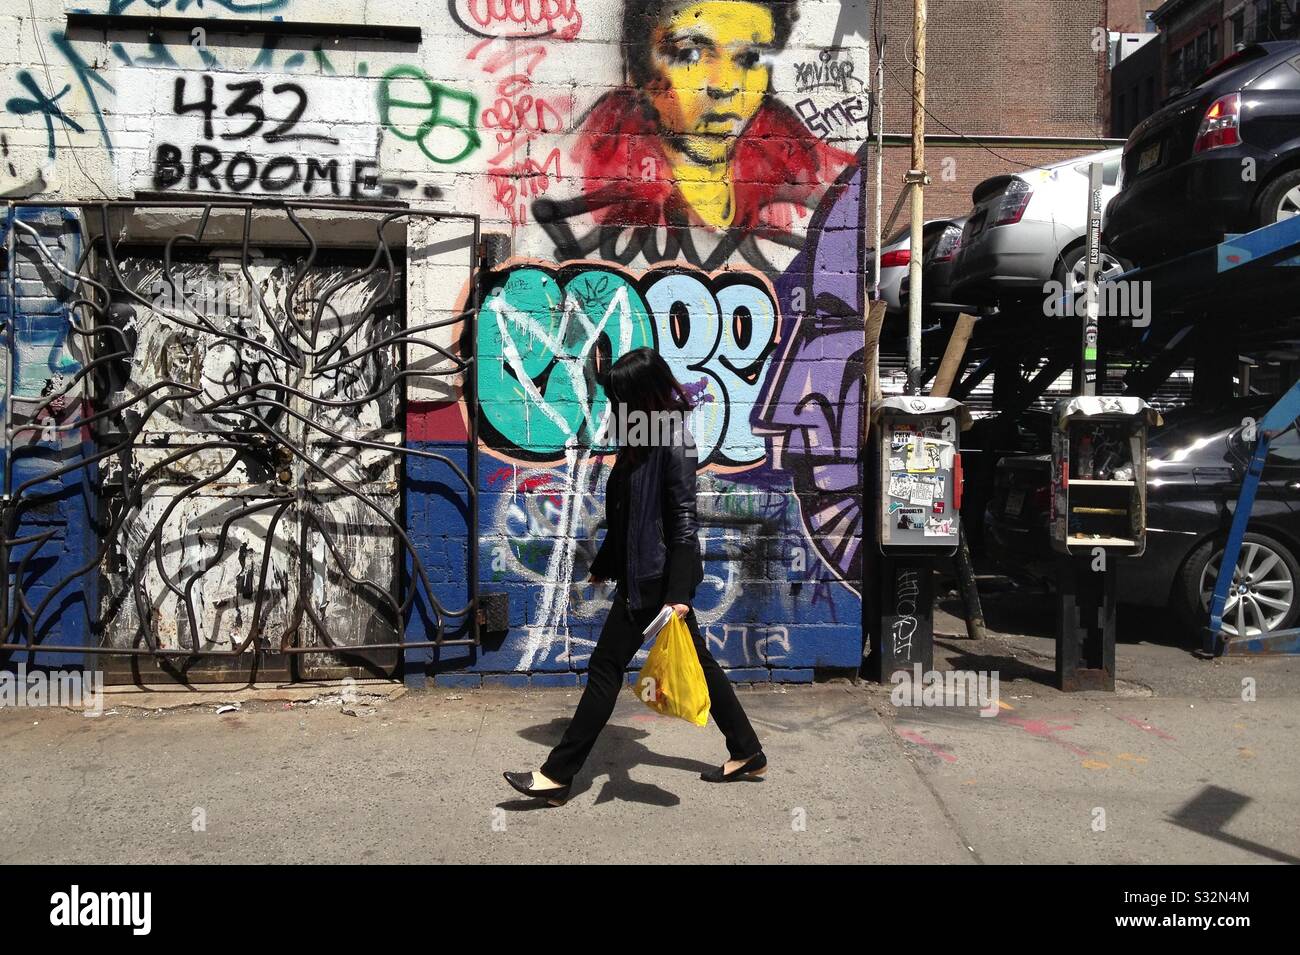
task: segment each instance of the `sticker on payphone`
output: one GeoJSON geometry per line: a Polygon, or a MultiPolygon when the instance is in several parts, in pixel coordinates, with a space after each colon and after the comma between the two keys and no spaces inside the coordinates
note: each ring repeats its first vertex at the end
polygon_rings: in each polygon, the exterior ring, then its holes
{"type": "Polygon", "coordinates": [[[921,507],[903,507],[897,511],[898,518],[897,525],[898,530],[920,530],[924,528],[926,523],[925,512],[921,507]]]}

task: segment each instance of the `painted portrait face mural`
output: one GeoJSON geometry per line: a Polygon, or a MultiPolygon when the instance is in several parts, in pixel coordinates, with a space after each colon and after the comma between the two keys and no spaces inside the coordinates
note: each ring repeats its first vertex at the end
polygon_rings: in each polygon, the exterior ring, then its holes
{"type": "Polygon", "coordinates": [[[788,233],[796,222],[807,217],[817,197],[852,156],[821,141],[772,91],[772,57],[785,47],[796,15],[796,5],[786,0],[704,0],[700,2],[629,1],[625,8],[624,42],[626,83],[596,102],[579,129],[573,153],[581,166],[586,202],[559,211],[549,205],[537,214],[539,222],[588,211],[598,223],[616,226],[693,227],[773,238],[788,233]]]}
{"type": "Polygon", "coordinates": [[[759,4],[710,0],[668,8],[651,31],[648,55],[651,67],[647,85],[649,100],[660,123],[663,147],[674,176],[688,205],[708,225],[723,229],[732,223],[736,210],[728,166],[738,138],[761,108],[770,83],[770,68],[764,59],[775,43],[775,25],[771,10],[759,4]]]}

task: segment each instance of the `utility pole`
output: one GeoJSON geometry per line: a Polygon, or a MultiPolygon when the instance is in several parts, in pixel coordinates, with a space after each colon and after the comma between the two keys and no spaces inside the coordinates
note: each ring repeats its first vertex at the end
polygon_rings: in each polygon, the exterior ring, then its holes
{"type": "Polygon", "coordinates": [[[923,187],[928,181],[925,171],[925,101],[926,81],[925,74],[926,50],[927,0],[914,0],[914,53],[912,123],[912,148],[911,165],[906,180],[911,189],[910,204],[910,242],[907,377],[906,392],[910,395],[919,394],[921,389],[922,276],[924,206],[923,187]]]}
{"type": "Polygon", "coordinates": [[[1100,250],[1103,212],[1102,192],[1103,188],[1103,164],[1094,161],[1089,168],[1089,180],[1086,246],[1086,271],[1085,286],[1086,306],[1079,366],[1075,390],[1079,395],[1090,396],[1099,394],[1101,384],[1098,379],[1099,297],[1098,286],[1101,256],[1100,250]]]}

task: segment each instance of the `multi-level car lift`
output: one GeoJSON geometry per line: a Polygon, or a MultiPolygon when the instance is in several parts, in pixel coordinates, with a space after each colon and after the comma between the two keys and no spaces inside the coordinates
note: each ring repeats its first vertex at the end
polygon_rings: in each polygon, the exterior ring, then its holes
{"type": "MultiPolygon", "coordinates": [[[[1122,386],[1123,394],[1149,397],[1181,364],[1194,360],[1193,401],[1206,401],[1231,397],[1240,354],[1254,350],[1282,351],[1300,341],[1300,220],[1297,216],[1160,264],[1130,271],[1115,281],[1140,284],[1148,310],[1143,317],[1102,318],[1100,363],[1121,363],[1128,365],[1122,386]]],[[[964,400],[992,371],[995,408],[999,418],[1013,424],[1076,359],[1081,318],[1046,318],[1042,309],[1033,307],[986,316],[977,323],[967,354],[973,365],[953,389],[953,396],[964,400]]],[[[1256,427],[1257,443],[1236,504],[1205,635],[1205,649],[1215,653],[1300,653],[1300,628],[1275,632],[1260,637],[1225,639],[1223,620],[1238,559],[1270,441],[1296,425],[1300,414],[1300,382],[1296,382],[1256,427]]],[[[927,354],[942,355],[943,341],[927,343],[927,354]]],[[[946,337],[937,328],[932,337],[946,337]]]]}
{"type": "Polygon", "coordinates": [[[1300,653],[1300,627],[1274,631],[1255,637],[1227,639],[1223,625],[1230,595],[1242,599],[1249,589],[1246,581],[1240,580],[1237,564],[1271,441],[1300,423],[1300,380],[1256,423],[1256,446],[1245,473],[1211,601],[1209,625],[1204,635],[1204,649],[1211,653],[1300,653]]]}
{"type": "MultiPolygon", "coordinates": [[[[1279,340],[1287,334],[1287,320],[1294,321],[1300,309],[1300,215],[1240,236],[1230,236],[1220,244],[1156,266],[1130,272],[1120,280],[1151,282],[1151,299],[1164,307],[1190,305],[1187,314],[1212,322],[1227,307],[1238,309],[1238,326],[1254,341],[1279,340]],[[1242,310],[1258,309],[1252,320],[1241,320],[1242,310]]],[[[1300,381],[1296,381],[1254,427],[1255,447],[1243,477],[1209,609],[1209,623],[1204,635],[1204,650],[1213,653],[1300,653],[1300,627],[1277,631],[1255,637],[1229,638],[1224,629],[1224,617],[1235,590],[1238,599],[1247,591],[1237,566],[1271,441],[1297,425],[1300,414],[1300,381]]],[[[1238,352],[1235,340],[1219,352],[1233,362],[1238,352]]]]}

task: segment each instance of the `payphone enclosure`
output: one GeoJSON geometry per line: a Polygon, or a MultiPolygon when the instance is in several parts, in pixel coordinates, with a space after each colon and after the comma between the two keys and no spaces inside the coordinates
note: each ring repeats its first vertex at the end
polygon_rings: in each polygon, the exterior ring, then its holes
{"type": "Polygon", "coordinates": [[[888,397],[877,405],[872,416],[880,468],[876,512],[877,538],[882,555],[944,556],[954,554],[959,540],[961,485],[960,433],[971,423],[968,410],[956,399],[915,396],[888,397]]]}
{"type": "Polygon", "coordinates": [[[1146,507],[1147,428],[1160,423],[1160,415],[1142,398],[1122,396],[1078,396],[1058,401],[1053,414],[1050,528],[1053,549],[1063,554],[1086,553],[1098,548],[1126,556],[1140,556],[1145,549],[1146,507]]]}

